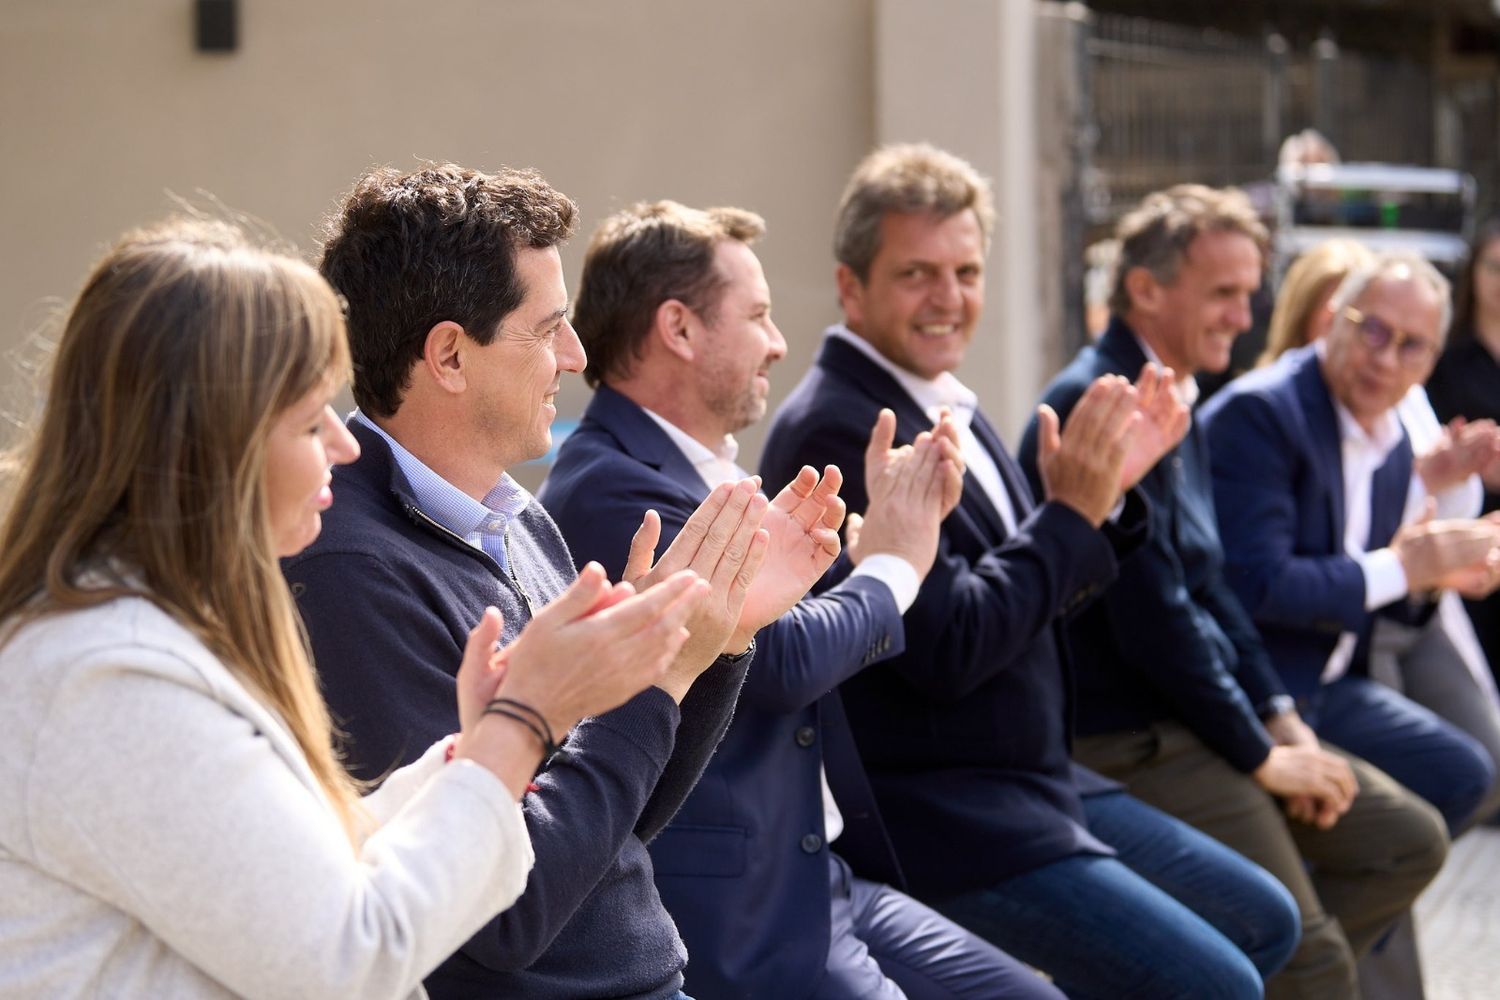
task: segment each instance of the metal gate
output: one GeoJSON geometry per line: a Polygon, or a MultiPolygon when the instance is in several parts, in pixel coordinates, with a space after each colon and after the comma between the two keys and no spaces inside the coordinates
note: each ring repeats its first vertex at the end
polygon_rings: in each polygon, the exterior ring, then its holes
{"type": "Polygon", "coordinates": [[[1428,165],[1434,164],[1434,90],[1431,69],[1411,61],[1338,49],[1331,39],[1321,39],[1307,51],[1294,51],[1275,33],[1256,39],[1114,14],[1095,14],[1086,41],[1092,128],[1088,198],[1090,222],[1106,225],[1148,192],[1179,182],[1193,181],[1214,185],[1251,185],[1272,176],[1281,140],[1305,127],[1316,127],[1330,139],[1344,161],[1374,161],[1428,165]]]}

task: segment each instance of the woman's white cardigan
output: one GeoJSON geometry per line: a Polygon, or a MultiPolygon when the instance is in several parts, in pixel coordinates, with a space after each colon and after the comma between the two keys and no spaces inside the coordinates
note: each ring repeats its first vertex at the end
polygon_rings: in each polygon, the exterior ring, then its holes
{"type": "Polygon", "coordinates": [[[285,724],[253,697],[193,635],[149,602],[136,597],[41,619],[22,628],[0,651],[0,997],[147,997],[386,998],[420,993],[420,980],[522,892],[533,857],[520,809],[494,774],[464,759],[444,765],[441,743],[365,800],[379,826],[356,855],[285,724]]]}

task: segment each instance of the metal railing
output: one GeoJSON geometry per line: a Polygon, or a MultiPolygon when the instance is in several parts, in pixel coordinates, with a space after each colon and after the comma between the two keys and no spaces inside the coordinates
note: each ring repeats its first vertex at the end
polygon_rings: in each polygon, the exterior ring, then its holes
{"type": "Polygon", "coordinates": [[[1434,85],[1430,68],[1408,61],[1341,49],[1330,39],[1321,39],[1307,51],[1291,51],[1278,34],[1256,39],[1119,15],[1095,14],[1086,44],[1093,131],[1090,154],[1089,218],[1096,224],[1107,223],[1150,191],[1183,181],[1244,185],[1268,179],[1275,171],[1278,147],[1286,136],[1310,126],[1324,132],[1346,162],[1366,160],[1423,165],[1434,164],[1434,85]]]}

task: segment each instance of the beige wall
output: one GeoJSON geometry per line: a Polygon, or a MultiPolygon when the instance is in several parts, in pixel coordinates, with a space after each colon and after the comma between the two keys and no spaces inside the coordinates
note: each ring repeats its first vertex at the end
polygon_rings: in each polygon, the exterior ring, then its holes
{"type": "MultiPolygon", "coordinates": [[[[241,0],[240,48],[227,56],[194,52],[190,0],[8,0],[0,14],[0,285],[0,349],[9,349],[40,325],[48,297],[69,297],[98,250],[121,230],[171,211],[170,193],[248,213],[307,251],[315,243],[315,222],[360,171],[375,162],[409,165],[421,157],[476,166],[533,165],[580,203],[584,232],[563,254],[569,280],[575,282],[584,239],[603,214],[638,198],[672,197],[691,204],[734,203],[760,211],[771,227],[761,250],[791,354],[773,376],[778,399],[809,364],[821,327],[836,318],[829,247],[833,207],[849,170],[876,138],[918,138],[919,134],[877,136],[876,62],[887,80],[909,53],[914,70],[930,67],[954,35],[939,30],[922,39],[877,41],[875,0],[293,0],[241,0]]],[[[901,113],[931,118],[930,138],[960,135],[972,116],[996,113],[1002,38],[978,39],[984,89],[950,88],[928,107],[906,105],[901,113]]],[[[935,0],[912,9],[950,7],[967,19],[994,0],[935,0]]],[[[562,400],[565,417],[580,410],[588,394],[577,379],[562,400]]],[[[760,435],[745,434],[745,453],[757,457],[760,435]]],[[[981,159],[998,149],[993,128],[978,154],[981,159]]]]}
{"type": "Polygon", "coordinates": [[[876,140],[882,142],[927,140],[965,157],[992,181],[997,219],[985,278],[987,306],[959,376],[979,394],[986,412],[1011,444],[1017,440],[1044,381],[1040,352],[1035,100],[1035,4],[1024,0],[876,0],[876,140]]]}

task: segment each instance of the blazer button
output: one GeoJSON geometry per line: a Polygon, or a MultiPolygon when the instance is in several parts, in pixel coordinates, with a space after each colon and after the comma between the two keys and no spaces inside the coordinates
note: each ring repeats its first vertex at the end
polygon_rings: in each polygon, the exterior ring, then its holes
{"type": "Polygon", "coordinates": [[[800,747],[806,748],[812,746],[816,739],[816,733],[813,727],[809,726],[801,726],[795,731],[794,738],[795,743],[800,747]]]}
{"type": "Polygon", "coordinates": [[[801,839],[800,844],[801,849],[806,853],[813,854],[817,853],[823,845],[823,837],[814,833],[805,834],[801,839]]]}

